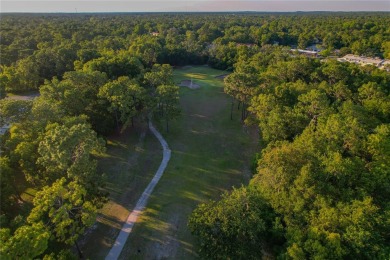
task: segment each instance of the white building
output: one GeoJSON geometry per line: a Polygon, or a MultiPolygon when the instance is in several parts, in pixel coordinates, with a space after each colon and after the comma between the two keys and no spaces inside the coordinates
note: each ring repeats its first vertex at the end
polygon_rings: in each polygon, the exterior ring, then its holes
{"type": "Polygon", "coordinates": [[[384,64],[388,64],[389,60],[385,60],[378,58],[366,57],[350,54],[348,54],[341,58],[336,59],[341,62],[348,62],[358,64],[363,66],[368,65],[372,65],[377,67],[380,68],[384,67],[384,64]]]}

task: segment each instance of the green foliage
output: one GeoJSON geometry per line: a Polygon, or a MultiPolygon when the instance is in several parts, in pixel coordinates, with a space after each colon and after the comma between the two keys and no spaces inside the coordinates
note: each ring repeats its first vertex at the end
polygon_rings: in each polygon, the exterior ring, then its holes
{"type": "Polygon", "coordinates": [[[280,231],[277,224],[278,219],[270,207],[263,198],[259,191],[254,188],[244,188],[236,189],[230,193],[225,193],[218,202],[214,201],[199,205],[193,212],[189,219],[189,227],[192,233],[198,237],[200,241],[200,253],[203,258],[212,259],[258,259],[262,257],[264,250],[272,242],[284,241],[278,235],[280,231]]]}
{"type": "Polygon", "coordinates": [[[43,139],[39,142],[38,151],[39,156],[37,160],[37,164],[42,166],[44,170],[39,177],[43,183],[51,183],[55,180],[65,177],[69,181],[76,181],[92,192],[94,188],[94,183],[98,181],[96,174],[96,160],[92,160],[92,154],[102,152],[104,149],[101,140],[98,139],[95,132],[88,125],[83,122],[73,122],[71,121],[64,125],[54,124],[50,124],[46,127],[46,131],[43,139]]]}
{"type": "Polygon", "coordinates": [[[157,38],[147,35],[143,35],[139,37],[138,37],[134,40],[130,46],[129,50],[131,54],[135,54],[133,55],[140,57],[144,64],[147,65],[151,66],[153,64],[158,62],[159,55],[160,57],[162,53],[162,48],[161,44],[157,38]]]}
{"type": "Polygon", "coordinates": [[[43,98],[56,102],[63,108],[68,115],[79,115],[84,113],[89,114],[95,109],[97,95],[99,88],[107,82],[107,78],[105,74],[98,71],[92,72],[66,72],[62,80],[61,81],[55,78],[50,82],[46,82],[46,84],[41,87],[40,92],[43,98]]]}
{"type": "MultiPolygon", "coordinates": [[[[248,115],[246,111],[247,106],[250,100],[258,91],[259,79],[254,68],[250,66],[242,64],[235,69],[238,71],[228,75],[224,80],[224,91],[235,99],[238,100],[239,104],[243,104],[241,120],[244,121],[248,115]]],[[[232,116],[233,105],[234,101],[232,101],[231,112],[231,120],[232,116]]]]}
{"type": "Polygon", "coordinates": [[[91,72],[95,71],[99,71],[107,74],[108,78],[115,79],[121,76],[136,77],[140,74],[143,69],[143,65],[137,58],[130,55],[126,52],[119,52],[95,59],[91,60],[87,62],[83,65],[83,71],[87,71],[91,72]]]}
{"type": "Polygon", "coordinates": [[[365,108],[373,115],[380,118],[380,119],[388,121],[390,117],[390,98],[389,91],[380,87],[380,85],[375,82],[370,82],[363,85],[359,89],[359,98],[364,108],[365,108]]]}
{"type": "Polygon", "coordinates": [[[17,196],[16,198],[17,193],[15,190],[14,185],[15,187],[14,178],[14,171],[11,167],[9,158],[7,157],[0,157],[0,210],[0,214],[3,215],[7,214],[10,208],[16,201],[17,196]]]}
{"type": "Polygon", "coordinates": [[[1,241],[0,246],[0,255],[1,259],[33,259],[40,255],[47,249],[49,240],[50,234],[47,229],[43,222],[38,222],[31,225],[25,225],[19,228],[15,231],[13,235],[10,234],[10,230],[4,228],[0,229],[0,237],[1,241]]]}
{"type": "Polygon", "coordinates": [[[36,67],[32,58],[25,58],[17,61],[15,65],[7,67],[2,67],[2,71],[1,76],[5,89],[5,91],[10,92],[19,92],[28,90],[33,89],[38,89],[39,84],[41,83],[41,79],[39,76],[38,68],[36,67]]]}
{"type": "Polygon", "coordinates": [[[159,115],[165,119],[166,123],[166,130],[168,133],[169,129],[169,121],[174,119],[178,117],[180,115],[179,100],[179,88],[178,86],[170,85],[159,85],[156,90],[156,94],[158,114],[159,115]]]}
{"type": "Polygon", "coordinates": [[[2,62],[2,78],[6,78],[6,90],[11,91],[20,91],[28,89],[37,89],[45,79],[50,79],[54,76],[61,78],[64,72],[83,69],[105,71],[111,80],[122,76],[136,77],[142,69],[139,60],[148,68],[157,63],[168,63],[172,65],[201,64],[206,62],[217,68],[231,70],[237,61],[257,51],[258,46],[267,47],[270,43],[285,46],[297,45],[302,48],[312,45],[321,46],[326,56],[335,49],[341,49],[343,54],[351,52],[368,56],[379,56],[388,57],[389,49],[387,27],[389,20],[387,13],[366,14],[329,13],[327,14],[237,14],[233,17],[222,14],[200,14],[188,16],[184,14],[175,14],[140,16],[134,15],[110,15],[109,19],[98,14],[91,16],[74,16],[38,17],[31,15],[5,15],[1,22],[2,41],[0,55],[2,62]],[[158,32],[160,35],[152,35],[151,32],[158,32]]]}
{"type": "Polygon", "coordinates": [[[385,242],[390,238],[386,235],[386,214],[380,211],[378,205],[388,205],[387,193],[386,189],[389,182],[387,171],[388,163],[382,163],[380,173],[372,170],[370,161],[365,167],[363,159],[358,156],[364,149],[354,136],[360,132],[348,119],[337,121],[333,117],[330,122],[319,122],[314,133],[308,129],[292,143],[276,143],[265,150],[258,164],[258,172],[251,184],[258,186],[277,213],[282,214],[287,226],[286,236],[288,241],[287,254],[294,259],[299,259],[303,255],[325,259],[338,259],[351,256],[370,258],[386,254],[388,247],[385,242]],[[369,193],[374,199],[366,197],[369,193]]]}
{"type": "Polygon", "coordinates": [[[225,87],[225,92],[228,94],[234,95],[235,98],[241,102],[247,103],[250,98],[256,93],[259,82],[258,78],[256,74],[252,72],[252,73],[245,71],[243,72],[239,72],[233,73],[229,75],[224,79],[225,87]]]}
{"type": "Polygon", "coordinates": [[[69,184],[65,178],[60,178],[50,186],[46,186],[40,191],[36,195],[34,199],[34,206],[28,218],[28,223],[37,223],[44,221],[47,227],[54,236],[57,241],[70,245],[74,244],[79,236],[84,233],[85,228],[91,226],[95,221],[97,209],[94,205],[93,201],[88,200],[87,190],[81,185],[76,182],[69,182],[69,184]]]}
{"type": "Polygon", "coordinates": [[[204,256],[214,258],[255,258],[270,252],[280,257],[299,259],[389,258],[389,171],[389,125],[390,111],[389,74],[374,67],[297,57],[288,51],[293,44],[302,48],[315,44],[325,49],[321,53],[327,56],[338,48],[341,54],[353,53],[358,55],[389,57],[388,13],[367,14],[328,13],[324,14],[217,14],[111,15],[45,16],[4,14],[1,19],[0,70],[0,97],[4,98],[6,93],[39,89],[41,96],[30,102],[2,100],[0,105],[2,121],[12,123],[9,133],[2,138],[1,179],[1,214],[9,207],[19,207],[14,201],[18,195],[13,183],[15,172],[22,172],[38,192],[29,221],[34,224],[2,230],[1,257],[16,259],[29,259],[42,256],[45,250],[51,252],[46,258],[67,258],[69,251],[47,250],[48,231],[62,246],[72,244],[93,221],[98,208],[104,200],[100,190],[102,179],[93,156],[103,147],[95,132],[106,134],[113,130],[115,120],[125,128],[136,117],[144,118],[151,111],[168,122],[179,115],[178,87],[173,86],[171,65],[205,64],[235,72],[225,78],[225,92],[232,96],[232,113],[235,99],[239,102],[243,121],[257,123],[266,148],[260,153],[257,172],[249,188],[243,188],[223,197],[221,201],[202,205],[193,215],[191,229],[200,237],[204,256]]]}
{"type": "MultiPolygon", "coordinates": [[[[31,226],[42,222],[48,223],[46,232],[56,237],[59,244],[71,246],[84,231],[86,227],[92,225],[95,220],[97,209],[102,207],[105,200],[105,195],[101,190],[103,182],[101,173],[97,173],[95,155],[105,150],[101,140],[86,121],[87,116],[65,117],[58,105],[40,97],[34,100],[32,109],[30,114],[18,123],[14,124],[10,130],[10,135],[5,144],[6,152],[11,159],[2,166],[2,183],[6,189],[1,188],[6,197],[2,197],[2,207],[16,199],[20,199],[13,182],[12,171],[8,171],[7,165],[12,165],[13,169],[23,171],[26,177],[38,191],[34,200],[34,207],[29,216],[31,226]]],[[[48,248],[47,242],[45,242],[46,247],[37,253],[31,252],[34,256],[29,255],[22,259],[29,259],[47,251],[53,252],[55,248],[48,248]]],[[[10,235],[5,243],[14,243],[10,235]]],[[[26,248],[35,246],[30,243],[25,245],[26,248]]],[[[14,209],[20,205],[13,204],[14,209]]]]}
{"type": "MultiPolygon", "coordinates": [[[[108,105],[98,96],[100,88],[105,85],[108,81],[106,74],[98,71],[89,72],[77,71],[73,71],[71,72],[66,72],[61,81],[55,78],[49,82],[48,81],[40,88],[41,98],[41,102],[50,102],[52,106],[56,106],[60,111],[56,112],[56,114],[60,113],[71,116],[87,115],[94,130],[100,133],[107,133],[113,128],[112,115],[108,113],[106,106],[108,105]]],[[[51,111],[45,109],[41,111],[46,113],[51,111]]]]}
{"type": "Polygon", "coordinates": [[[209,62],[211,66],[217,69],[226,70],[232,70],[234,63],[237,62],[238,58],[237,51],[237,47],[235,43],[231,42],[231,43],[225,45],[223,44],[217,44],[210,46],[209,53],[210,59],[209,57],[209,62]]]}
{"type": "Polygon", "coordinates": [[[146,93],[146,90],[140,86],[139,86],[137,82],[131,80],[127,77],[121,77],[116,80],[108,83],[101,87],[99,91],[99,96],[108,100],[110,104],[109,111],[115,113],[117,120],[122,123],[122,130],[131,124],[133,125],[133,118],[136,116],[145,115],[149,108],[149,98],[146,93]],[[119,118],[117,117],[119,112],[119,118]]]}
{"type": "Polygon", "coordinates": [[[0,125],[9,124],[22,121],[24,119],[28,116],[32,107],[32,102],[30,101],[18,100],[7,99],[4,99],[0,100],[0,125]]]}
{"type": "MultiPolygon", "coordinates": [[[[263,47],[261,59],[257,54],[236,63],[235,71],[225,78],[225,92],[237,99],[244,101],[241,89],[245,89],[245,77],[254,76],[258,82],[247,85],[253,89],[253,94],[246,96],[249,100],[249,121],[258,123],[261,136],[266,145],[257,163],[257,171],[249,186],[258,189],[264,203],[268,203],[274,214],[279,215],[284,227],[280,232],[287,242],[275,251],[275,257],[299,259],[343,259],[347,258],[386,259],[389,253],[388,217],[389,207],[389,171],[388,144],[390,139],[388,133],[388,76],[377,69],[330,61],[319,62],[305,58],[279,56],[279,60],[271,60],[276,56],[263,47]]],[[[212,231],[204,231],[207,224],[209,213],[229,207],[229,203],[224,197],[221,201],[199,206],[193,213],[201,220],[192,230],[199,237],[202,249],[207,247],[207,252],[217,251],[221,248],[227,248],[238,243],[215,236],[210,239],[212,231]]],[[[234,214],[229,214],[226,221],[235,222],[234,214]]],[[[236,254],[230,251],[223,257],[228,258],[236,254]]],[[[259,221],[252,224],[253,227],[263,222],[259,221]]],[[[248,254],[254,249],[245,249],[248,254]]],[[[301,41],[308,41],[303,36],[301,41]]]]}
{"type": "Polygon", "coordinates": [[[173,84],[173,73],[172,67],[168,64],[161,64],[163,65],[158,64],[154,64],[151,71],[144,74],[144,85],[149,88],[154,89],[161,85],[169,85],[173,84]]]}

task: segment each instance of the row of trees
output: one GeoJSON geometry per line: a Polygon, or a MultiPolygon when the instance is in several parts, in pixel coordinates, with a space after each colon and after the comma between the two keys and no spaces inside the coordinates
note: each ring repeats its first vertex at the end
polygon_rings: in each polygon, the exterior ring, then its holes
{"type": "Polygon", "coordinates": [[[252,49],[269,44],[279,44],[283,46],[297,45],[301,49],[313,44],[320,45],[329,54],[334,48],[341,49],[341,54],[351,53],[372,56],[390,57],[390,47],[388,37],[389,16],[387,13],[365,14],[331,13],[327,14],[210,14],[118,15],[109,14],[99,15],[15,15],[3,14],[0,23],[2,37],[0,48],[1,71],[0,76],[0,85],[4,85],[7,91],[21,91],[29,89],[37,89],[46,79],[50,79],[54,76],[61,78],[65,71],[85,69],[105,71],[110,79],[117,76],[119,70],[131,70],[134,76],[145,66],[150,67],[155,63],[177,65],[208,63],[212,66],[222,69],[232,69],[238,55],[246,49],[244,44],[253,44],[252,49]]]}
{"type": "Polygon", "coordinates": [[[3,259],[68,256],[70,248],[89,225],[93,223],[97,210],[105,203],[104,174],[96,171],[96,159],[104,150],[104,137],[115,129],[123,129],[147,117],[153,111],[155,118],[165,118],[167,131],[170,120],[178,115],[178,89],[172,82],[172,65],[207,63],[216,68],[235,70],[226,80],[226,92],[232,96],[232,110],[237,103],[242,110],[241,120],[260,126],[264,146],[256,176],[248,188],[239,189],[211,206],[202,206],[190,223],[194,232],[204,238],[205,255],[216,256],[211,250],[216,250],[220,256],[247,256],[252,249],[262,247],[256,256],[264,253],[287,254],[296,258],[322,254],[326,256],[344,256],[350,253],[366,252],[368,256],[382,256],[387,249],[386,225],[382,225],[388,211],[388,158],[384,151],[388,151],[388,74],[370,67],[359,68],[353,65],[291,57],[284,47],[273,47],[272,44],[305,46],[314,43],[322,44],[325,49],[340,48],[342,52],[389,57],[388,32],[389,17],[387,13],[365,14],[237,14],[154,14],[121,15],[115,14],[79,15],[3,14],[0,23],[1,38],[0,49],[0,96],[4,98],[5,93],[39,89],[40,96],[32,101],[0,100],[1,122],[13,124],[10,131],[1,138],[1,235],[0,252],[3,259]],[[24,202],[20,195],[22,178],[37,191],[33,205],[24,202]],[[242,214],[251,214],[247,222],[230,221],[229,215],[242,220],[242,214]],[[349,221],[341,219],[354,219],[359,229],[349,221]],[[335,211],[337,218],[330,217],[335,211]]]}
{"type": "Polygon", "coordinates": [[[104,143],[91,128],[85,116],[64,116],[49,109],[54,107],[40,98],[33,102],[31,113],[24,119],[13,125],[8,136],[3,139],[1,162],[2,185],[1,204],[1,222],[2,241],[0,250],[2,259],[33,258],[45,252],[49,254],[57,249],[59,251],[75,244],[79,235],[83,234],[86,227],[94,223],[97,211],[104,202],[105,195],[100,188],[103,183],[102,175],[96,171],[96,156],[104,150],[104,143]],[[15,177],[20,176],[19,171],[23,172],[26,179],[37,191],[34,197],[32,209],[21,198],[19,188],[21,180],[15,177]]]}
{"type": "Polygon", "coordinates": [[[199,238],[202,256],[206,258],[221,258],[258,259],[264,256],[298,259],[387,259],[390,255],[389,217],[390,213],[390,74],[373,67],[359,67],[353,64],[330,61],[320,62],[316,60],[285,55],[277,48],[264,48],[262,52],[235,64],[236,70],[225,79],[225,92],[231,95],[235,104],[241,104],[243,120],[248,124],[258,124],[261,136],[261,153],[256,156],[254,176],[249,185],[224,194],[220,200],[199,205],[190,217],[189,226],[193,233],[199,238]]]}
{"type": "Polygon", "coordinates": [[[178,87],[172,84],[172,69],[170,65],[154,64],[152,68],[144,68],[140,71],[132,67],[117,70],[114,74],[115,65],[82,70],[65,72],[60,79],[56,77],[40,86],[40,96],[31,101],[0,99],[1,117],[4,122],[12,125],[9,132],[2,136],[1,172],[1,237],[0,254],[2,259],[31,259],[39,256],[48,259],[60,257],[71,257],[71,248],[75,247],[82,256],[77,244],[78,239],[95,221],[97,212],[106,201],[108,195],[104,188],[104,173],[97,171],[97,160],[105,149],[104,136],[116,129],[121,131],[133,124],[136,117],[138,122],[146,121],[149,115],[166,120],[168,132],[168,122],[179,114],[178,101],[178,87]],[[33,206],[22,200],[20,189],[23,178],[37,191],[34,195],[33,206]],[[110,79],[106,70],[113,73],[110,79]]]}

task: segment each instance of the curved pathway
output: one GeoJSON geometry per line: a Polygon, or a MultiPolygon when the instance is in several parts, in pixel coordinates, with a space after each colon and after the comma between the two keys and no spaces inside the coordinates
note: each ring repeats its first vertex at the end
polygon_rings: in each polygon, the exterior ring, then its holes
{"type": "Polygon", "coordinates": [[[109,253],[105,259],[108,260],[114,260],[118,259],[128,237],[131,232],[134,225],[137,220],[138,216],[141,214],[147,203],[147,201],[153,190],[156,185],[161,177],[170,159],[171,155],[171,151],[169,148],[167,143],[160,133],[155,129],[151,121],[149,121],[149,128],[159,141],[161,143],[163,150],[163,158],[161,163],[155,175],[137,202],[135,207],[128,217],[121,230],[114,244],[109,253]]]}

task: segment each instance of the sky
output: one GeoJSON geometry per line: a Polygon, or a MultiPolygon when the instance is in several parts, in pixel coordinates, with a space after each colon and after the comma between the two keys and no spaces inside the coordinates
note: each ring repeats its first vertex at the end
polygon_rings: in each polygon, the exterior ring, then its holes
{"type": "Polygon", "coordinates": [[[355,0],[307,0],[303,1],[297,0],[246,0],[242,1],[238,0],[192,0],[188,1],[182,0],[172,0],[168,1],[162,0],[115,0],[111,1],[105,0],[83,0],[75,1],[71,0],[67,1],[53,0],[0,0],[0,12],[52,12],[56,13],[61,12],[69,13],[98,12],[161,12],[178,11],[183,12],[246,11],[286,12],[297,11],[390,11],[390,0],[375,0],[371,1],[355,0]]]}

